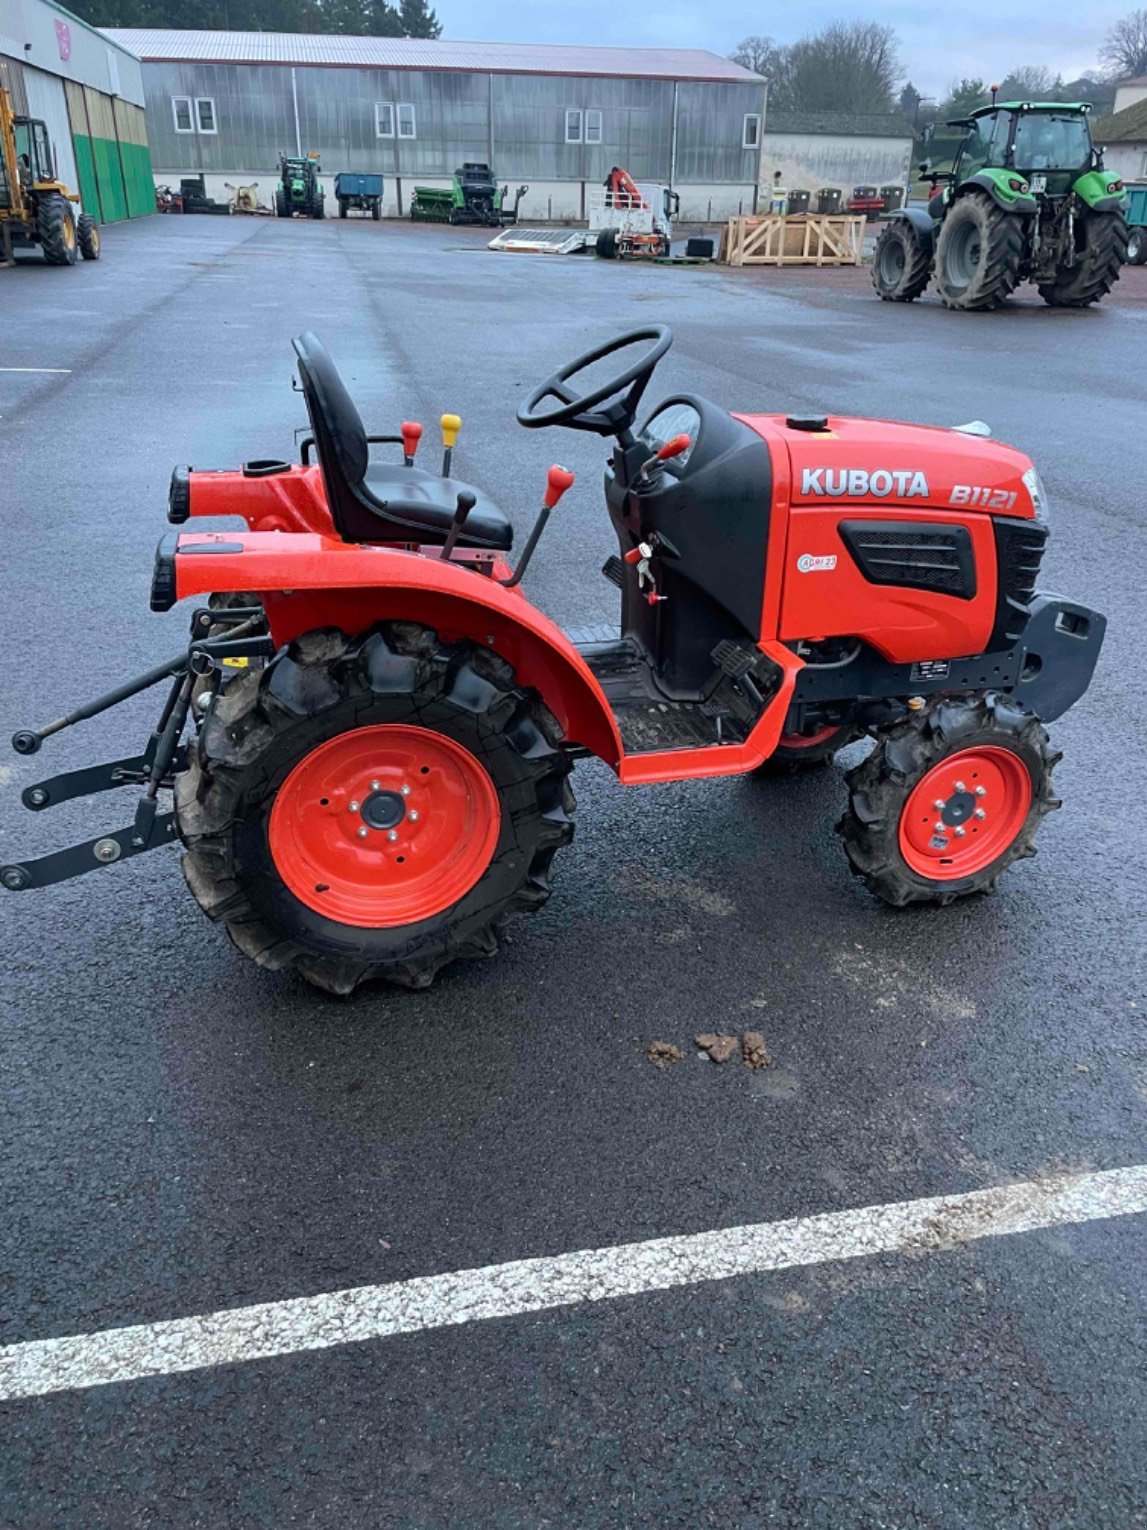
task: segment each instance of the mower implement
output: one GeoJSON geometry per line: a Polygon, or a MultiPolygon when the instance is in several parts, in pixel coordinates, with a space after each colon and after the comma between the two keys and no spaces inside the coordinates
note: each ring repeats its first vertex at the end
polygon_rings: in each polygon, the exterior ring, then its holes
{"type": "Polygon", "coordinates": [[[602,571],[621,593],[618,626],[563,633],[523,592],[523,579],[574,475],[552,466],[531,532],[515,563],[510,519],[480,488],[451,475],[460,418],[443,414],[441,475],[417,464],[423,428],[406,420],[395,435],[369,436],[325,347],[309,332],[293,342],[310,426],[297,463],[265,457],[225,471],[176,468],[151,588],[154,610],[195,601],[187,649],[55,722],[14,736],[18,753],[163,681],[168,696],[143,753],[25,786],[30,810],[124,786],[140,793],[131,825],[73,848],[0,868],[0,884],[15,892],[45,886],[179,839],[191,893],[246,956],[341,994],[372,978],[423,988],[447,962],[494,953],[507,919],[547,900],[554,857],[573,835],[572,766],[584,755],[599,756],[626,785],[819,765],[865,734],[875,747],[847,777],[848,805],[839,827],[852,871],[888,904],[939,903],[990,890],[1012,862],[1032,854],[1038,824],[1056,805],[1046,727],[1086,691],[1105,632],[1101,614],[1035,588],[1048,531],[1046,499],[1031,460],[973,427],[941,429],[823,415],[734,414],[688,392],[662,401],[638,427],[638,407],[672,334],[653,324],[602,344],[542,381],[517,411],[522,426],[571,428],[611,439],[604,497],[619,549],[602,571]],[[196,519],[230,515],[242,530],[197,530],[196,519]]]}
{"type": "Polygon", "coordinates": [[[1022,281],[1031,281],[1050,306],[1084,307],[1098,301],[1110,291],[1129,255],[1125,189],[1121,179],[1103,168],[1102,151],[1091,143],[1088,103],[995,102],[995,86],[992,105],[948,125],[966,130],[951,171],[932,171],[925,162],[921,176],[933,186],[927,210],[904,208],[890,215],[875,247],[872,274],[875,290],[886,301],[912,302],[933,282],[944,306],[962,311],[998,308],[1022,281]]]}

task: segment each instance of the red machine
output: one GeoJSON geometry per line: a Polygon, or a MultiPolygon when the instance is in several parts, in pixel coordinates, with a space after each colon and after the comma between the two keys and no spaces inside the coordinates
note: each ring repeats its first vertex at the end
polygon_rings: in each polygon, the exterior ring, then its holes
{"type": "Polygon", "coordinates": [[[30,809],[127,784],[144,788],[131,826],[65,851],[0,867],[0,883],[14,892],[47,885],[180,838],[191,891],[249,957],[341,993],[372,977],[423,987],[448,960],[493,953],[506,918],[546,901],[554,853],[573,836],[570,772],[578,756],[599,755],[625,784],[731,775],[825,759],[866,732],[876,747],[848,776],[849,806],[839,826],[853,871],[889,903],[941,902],[992,888],[1055,805],[1045,727],[1087,689],[1104,633],[1102,615],[1034,589],[1048,527],[1038,476],[1021,452],[961,431],[826,416],[735,415],[691,394],[668,398],[635,430],[638,405],[672,334],[652,325],[600,346],[549,377],[517,412],[527,428],[562,426],[612,438],[605,499],[620,549],[602,571],[620,589],[620,628],[565,634],[529,602],[520,585],[550,514],[573,481],[563,468],[550,469],[542,509],[514,567],[510,520],[482,491],[449,476],[457,417],[448,416],[442,477],[416,465],[421,426],[404,424],[400,436],[370,437],[328,354],[312,333],[294,341],[311,428],[298,463],[258,460],[228,472],[174,471],[169,520],[233,514],[244,531],[174,530],[159,543],[152,607],[196,600],[187,651],[47,727],[14,735],[17,753],[34,754],[46,737],[165,679],[170,693],[151,739],[140,756],[40,781],[22,792],[30,809]],[[635,348],[603,384],[579,392],[583,371],[635,348]],[[371,445],[402,444],[401,462],[379,462],[371,445]],[[163,790],[174,789],[173,810],[158,811],[163,790]]]}

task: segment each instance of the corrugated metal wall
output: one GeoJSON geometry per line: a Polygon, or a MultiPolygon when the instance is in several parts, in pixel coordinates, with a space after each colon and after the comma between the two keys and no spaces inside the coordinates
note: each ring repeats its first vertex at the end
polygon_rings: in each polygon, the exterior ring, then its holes
{"type": "Polygon", "coordinates": [[[84,207],[102,222],[111,222],[155,212],[154,183],[147,140],[145,116],[142,108],[71,81],[64,83],[75,154],[78,184],[84,207]]]}
{"type": "MultiPolygon", "coordinates": [[[[447,178],[464,159],[486,160],[505,180],[598,181],[617,163],[641,179],[669,179],[674,86],[670,81],[337,68],[178,63],[144,64],[148,132],[155,164],[164,174],[254,172],[275,167],[279,151],[296,152],[295,106],[297,98],[299,149],[319,151],[324,171],[379,171],[390,176],[447,178]],[[214,100],[217,133],[176,133],[171,100],[176,96],[214,100]],[[378,138],[375,131],[375,103],[410,103],[415,107],[416,137],[378,138]],[[566,143],[565,113],[570,108],[602,111],[602,143],[566,143]]],[[[763,85],[695,82],[679,86],[677,180],[751,185],[757,178],[758,151],[742,145],[744,115],[762,111],[763,85]]]]}

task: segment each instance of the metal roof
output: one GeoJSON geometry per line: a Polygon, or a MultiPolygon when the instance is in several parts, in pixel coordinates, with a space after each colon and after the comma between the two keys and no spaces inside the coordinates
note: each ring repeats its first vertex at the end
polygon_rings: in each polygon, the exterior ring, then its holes
{"type": "Polygon", "coordinates": [[[1125,108],[1118,113],[1093,123],[1092,136],[1096,143],[1109,144],[1118,142],[1137,143],[1147,141],[1147,98],[1125,108]]]}
{"type": "Polygon", "coordinates": [[[496,43],[321,34],[105,28],[106,36],[144,61],[193,61],[254,64],[259,63],[503,73],[765,83],[760,77],[736,63],[708,51],[659,48],[627,48],[519,43],[496,43]]]}

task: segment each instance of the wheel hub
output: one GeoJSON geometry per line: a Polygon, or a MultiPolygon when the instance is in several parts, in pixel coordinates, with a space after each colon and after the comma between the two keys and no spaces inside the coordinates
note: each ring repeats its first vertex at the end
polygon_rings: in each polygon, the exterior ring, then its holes
{"type": "Polygon", "coordinates": [[[1032,800],[1032,782],[1024,761],[1009,749],[987,746],[958,751],[928,770],[909,795],[902,812],[899,827],[899,849],[910,869],[931,880],[957,880],[979,872],[1003,855],[1024,827],[1032,800]]]}
{"type": "Polygon", "coordinates": [[[268,844],[276,869],[290,892],[308,907],[336,921],[362,928],[385,928],[413,923],[449,909],[480,880],[492,858],[500,837],[501,811],[494,783],[478,759],[455,740],[418,726],[383,724],[352,730],[318,745],[293,768],[278,788],[267,824],[268,844]]]}

